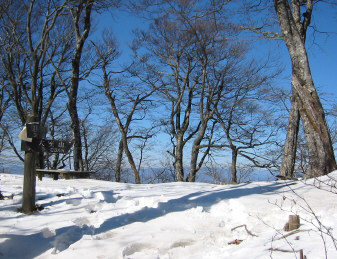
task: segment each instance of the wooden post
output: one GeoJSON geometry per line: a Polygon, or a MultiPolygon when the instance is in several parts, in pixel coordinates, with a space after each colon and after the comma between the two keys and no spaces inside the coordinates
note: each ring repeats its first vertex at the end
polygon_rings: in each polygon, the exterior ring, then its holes
{"type": "Polygon", "coordinates": [[[58,173],[53,173],[53,180],[58,180],[58,173]]]}
{"type": "Polygon", "coordinates": [[[284,230],[287,231],[291,231],[299,228],[300,226],[300,217],[297,215],[289,215],[289,220],[284,227],[284,230]]]}
{"type": "Polygon", "coordinates": [[[42,173],[36,173],[38,178],[38,180],[42,181],[43,175],[42,173]]]}
{"type": "MultiPolygon", "coordinates": [[[[23,194],[22,201],[22,212],[26,214],[30,214],[35,211],[36,208],[35,203],[35,198],[36,190],[35,192],[36,180],[35,172],[36,154],[38,153],[31,151],[25,151],[24,170],[23,194]]],[[[27,115],[27,123],[33,122],[37,122],[37,118],[31,115],[27,115]]]]}
{"type": "Polygon", "coordinates": [[[300,217],[297,215],[289,215],[289,231],[297,229],[300,227],[300,217]]]}
{"type": "Polygon", "coordinates": [[[300,259],[304,259],[303,250],[304,249],[300,249],[299,253],[300,251],[300,259]]]}

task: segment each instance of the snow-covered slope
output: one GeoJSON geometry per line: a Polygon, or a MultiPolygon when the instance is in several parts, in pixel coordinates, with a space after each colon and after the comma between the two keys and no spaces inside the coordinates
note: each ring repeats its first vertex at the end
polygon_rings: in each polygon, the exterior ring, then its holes
{"type": "MultiPolygon", "coordinates": [[[[337,194],[317,188],[311,185],[319,182],[311,180],[306,183],[300,182],[260,182],[235,185],[215,185],[199,183],[175,183],[148,185],[135,185],[83,179],[77,180],[60,180],[56,181],[46,178],[36,183],[37,203],[43,206],[44,210],[33,215],[25,215],[15,211],[21,206],[23,176],[18,175],[0,174],[0,189],[4,195],[14,194],[14,200],[0,200],[0,258],[133,258],[150,259],[189,258],[300,258],[300,249],[309,258],[329,258],[337,258],[337,250],[331,237],[322,232],[328,232],[337,239],[337,194]],[[297,233],[287,232],[282,229],[290,216],[297,213],[301,218],[301,225],[297,233]]],[[[328,177],[322,177],[321,181],[330,181],[328,177]]],[[[329,176],[337,178],[337,171],[329,176]]]]}

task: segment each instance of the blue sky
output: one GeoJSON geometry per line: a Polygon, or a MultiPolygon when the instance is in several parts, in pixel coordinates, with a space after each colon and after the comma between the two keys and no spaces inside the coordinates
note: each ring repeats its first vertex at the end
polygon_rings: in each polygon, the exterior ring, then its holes
{"type": "Polygon", "coordinates": [[[325,5],[323,5],[315,11],[317,11],[313,18],[313,24],[317,26],[317,29],[323,32],[330,32],[328,33],[314,33],[315,39],[314,41],[313,37],[308,38],[307,45],[308,53],[313,76],[317,88],[322,92],[326,92],[333,93],[337,96],[337,49],[337,7],[331,8],[325,5]]]}
{"type": "MultiPolygon", "coordinates": [[[[321,33],[317,32],[312,34],[313,30],[311,28],[307,41],[307,48],[314,81],[320,93],[336,93],[337,83],[337,12],[337,8],[333,8],[325,4],[323,4],[314,9],[312,23],[310,23],[320,31],[329,33],[321,33]]],[[[111,14],[106,14],[102,16],[100,20],[107,26],[107,24],[112,24],[112,28],[119,42],[120,49],[124,54],[120,62],[123,62],[123,59],[127,59],[129,52],[127,49],[133,38],[132,31],[135,28],[144,26],[142,21],[125,12],[117,11],[113,13],[114,18],[111,20],[111,14]]],[[[283,42],[275,44],[269,40],[262,43],[266,45],[266,49],[278,47],[281,55],[282,62],[286,67],[285,76],[289,75],[289,87],[290,85],[290,80],[291,68],[289,55],[283,42]]]]}

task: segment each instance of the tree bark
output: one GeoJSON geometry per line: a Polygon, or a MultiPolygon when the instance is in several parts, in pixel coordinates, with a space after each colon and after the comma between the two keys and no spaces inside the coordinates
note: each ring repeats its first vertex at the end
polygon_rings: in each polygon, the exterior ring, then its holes
{"type": "Polygon", "coordinates": [[[117,157],[115,171],[115,180],[116,182],[120,182],[121,180],[121,167],[123,155],[123,144],[122,140],[120,140],[119,145],[117,157]]]}
{"type": "Polygon", "coordinates": [[[128,159],[128,161],[130,165],[134,176],[135,182],[136,184],[140,184],[141,182],[139,174],[131,152],[130,152],[127,141],[127,137],[126,134],[122,134],[122,139],[124,151],[128,159]]]}
{"type": "Polygon", "coordinates": [[[36,193],[35,189],[36,183],[35,169],[36,155],[38,153],[32,152],[25,152],[24,174],[23,192],[22,205],[22,209],[23,213],[28,214],[32,213],[36,208],[35,207],[35,199],[36,193]]]}
{"type": "MultiPolygon", "coordinates": [[[[188,182],[195,182],[196,178],[196,175],[198,170],[197,166],[197,162],[200,150],[199,146],[203,138],[204,133],[199,132],[199,133],[195,140],[194,138],[191,155],[190,170],[188,177],[188,182]]],[[[205,130],[201,130],[204,132],[205,132],[205,130]]]]}
{"type": "MultiPolygon", "coordinates": [[[[25,152],[24,171],[23,193],[22,200],[22,212],[26,214],[29,214],[35,211],[36,208],[35,203],[36,189],[35,191],[36,183],[36,172],[35,174],[36,161],[37,153],[32,151],[26,152],[28,151],[25,152]]],[[[37,116],[32,115],[28,115],[30,116],[27,116],[27,123],[34,122],[38,122],[38,120],[37,116]]]]}
{"type": "MultiPolygon", "coordinates": [[[[300,108],[300,115],[302,119],[308,147],[310,163],[308,172],[306,172],[307,177],[312,177],[327,174],[336,169],[337,167],[332,145],[330,134],[326,121],[324,111],[316,90],[311,73],[305,45],[305,37],[303,40],[303,35],[305,35],[306,25],[304,20],[301,27],[297,25],[295,19],[299,19],[297,14],[295,8],[299,7],[299,1],[292,1],[294,14],[293,16],[288,0],[274,0],[275,7],[279,20],[282,33],[291,58],[293,73],[292,80],[292,84],[294,92],[298,97],[300,108]]],[[[308,0],[307,5],[307,11],[312,11],[312,0],[308,0]]]]}
{"type": "Polygon", "coordinates": [[[197,173],[200,169],[202,165],[205,158],[209,152],[210,148],[207,148],[207,149],[204,153],[198,164],[198,158],[200,151],[200,146],[201,142],[204,138],[210,116],[207,116],[210,114],[207,114],[203,120],[200,127],[199,131],[198,136],[194,139],[192,149],[190,167],[190,171],[188,177],[188,181],[191,182],[195,182],[196,180],[196,175],[197,173]]]}
{"type": "Polygon", "coordinates": [[[177,181],[182,182],[184,181],[184,177],[183,158],[183,153],[184,145],[183,136],[176,136],[176,141],[177,141],[175,150],[175,154],[174,159],[175,159],[174,166],[175,168],[177,181]]]}
{"type": "Polygon", "coordinates": [[[67,105],[71,120],[71,126],[74,144],[73,145],[73,162],[74,170],[78,171],[78,170],[82,171],[83,170],[82,149],[81,137],[80,126],[79,118],[77,110],[77,101],[78,100],[74,100],[75,96],[76,95],[76,99],[77,99],[77,94],[73,94],[70,95],[74,96],[70,98],[67,105]]]}
{"type": "Polygon", "coordinates": [[[287,135],[285,144],[284,151],[281,168],[280,169],[280,175],[286,177],[293,177],[294,173],[295,163],[296,159],[296,155],[298,135],[300,122],[299,101],[295,94],[293,94],[291,106],[291,109],[289,113],[289,119],[287,131],[287,135]]]}
{"type": "Polygon", "coordinates": [[[238,183],[237,178],[237,161],[238,151],[236,147],[232,147],[232,162],[231,167],[232,179],[232,183],[234,184],[238,183]]]}

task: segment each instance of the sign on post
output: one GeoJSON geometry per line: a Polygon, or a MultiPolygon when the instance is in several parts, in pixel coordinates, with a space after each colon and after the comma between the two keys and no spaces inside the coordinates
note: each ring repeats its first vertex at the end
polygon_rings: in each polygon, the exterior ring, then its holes
{"type": "Polygon", "coordinates": [[[41,141],[43,149],[47,152],[50,153],[67,153],[70,149],[72,146],[72,141],[60,140],[50,140],[42,139],[41,141]]]}
{"type": "Polygon", "coordinates": [[[26,141],[22,140],[21,143],[21,150],[27,152],[42,152],[42,150],[41,141],[36,139],[32,139],[32,141],[26,141]]]}
{"type": "Polygon", "coordinates": [[[33,123],[28,123],[26,124],[27,132],[27,137],[29,138],[33,138],[40,139],[45,138],[46,132],[47,134],[47,127],[45,127],[41,126],[38,122],[31,122],[33,123]]]}

